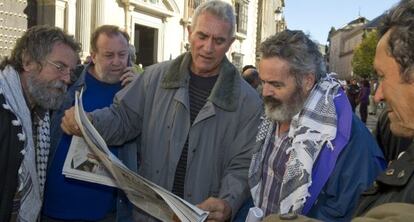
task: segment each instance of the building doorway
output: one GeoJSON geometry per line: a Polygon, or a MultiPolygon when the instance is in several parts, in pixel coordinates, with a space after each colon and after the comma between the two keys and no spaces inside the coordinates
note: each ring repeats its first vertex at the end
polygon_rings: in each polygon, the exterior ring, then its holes
{"type": "Polygon", "coordinates": [[[158,41],[157,43],[158,35],[158,30],[154,28],[149,27],[137,24],[135,24],[134,37],[135,35],[134,43],[136,50],[136,55],[137,61],[134,61],[138,64],[142,64],[143,68],[144,67],[157,63],[157,51],[158,41]]]}

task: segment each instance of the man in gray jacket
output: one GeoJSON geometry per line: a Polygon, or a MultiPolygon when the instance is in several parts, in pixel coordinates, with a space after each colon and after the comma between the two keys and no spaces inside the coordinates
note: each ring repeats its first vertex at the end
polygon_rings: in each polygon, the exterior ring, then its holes
{"type": "MultiPolygon", "coordinates": [[[[234,40],[235,32],[235,17],[232,5],[218,0],[204,2],[196,9],[189,32],[191,51],[172,60],[148,67],[140,76],[125,89],[117,94],[111,107],[89,113],[94,125],[108,143],[112,145],[120,144],[130,140],[139,140],[140,164],[139,174],[171,191],[203,209],[210,211],[209,221],[224,221],[230,219],[237,211],[248,195],[247,174],[262,110],[262,105],[258,94],[241,77],[238,71],[228,60],[225,55],[234,40]]],[[[63,130],[70,134],[80,134],[79,130],[74,119],[73,108],[66,112],[62,125],[63,130]]]]}

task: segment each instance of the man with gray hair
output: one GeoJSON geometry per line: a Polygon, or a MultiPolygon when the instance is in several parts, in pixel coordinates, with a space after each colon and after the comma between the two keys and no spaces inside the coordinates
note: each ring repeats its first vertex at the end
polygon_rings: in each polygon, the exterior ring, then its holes
{"type": "Polygon", "coordinates": [[[74,75],[74,70],[79,57],[80,45],[70,36],[66,34],[59,28],[46,26],[34,26],[26,31],[16,44],[11,53],[10,57],[2,61],[0,69],[0,172],[1,179],[0,188],[0,221],[36,221],[41,210],[50,142],[50,111],[60,107],[67,89],[67,85],[71,83],[71,79],[74,75]]]}
{"type": "MultiPolygon", "coordinates": [[[[113,145],[136,139],[139,145],[140,163],[139,174],[162,186],[188,201],[209,212],[208,221],[225,221],[232,218],[248,195],[247,175],[255,141],[256,129],[259,124],[262,104],[258,94],[242,78],[236,67],[230,63],[225,55],[235,38],[235,16],[233,7],[228,3],[218,0],[204,2],[196,9],[191,26],[188,30],[191,50],[173,60],[147,67],[143,73],[125,89],[117,94],[111,107],[89,113],[94,125],[108,143],[113,145]]],[[[72,109],[67,111],[62,123],[63,130],[70,134],[80,134],[72,109]]]]}
{"type": "Polygon", "coordinates": [[[258,151],[254,154],[249,172],[249,182],[253,199],[255,205],[263,210],[265,216],[273,213],[288,214],[302,214],[325,221],[346,221],[350,219],[360,193],[369,186],[377,175],[382,171],[384,164],[382,153],[368,130],[364,125],[353,113],[346,95],[338,82],[326,73],[323,58],[316,45],[301,31],[286,30],[270,37],[261,44],[261,60],[259,66],[259,76],[262,82],[263,90],[262,94],[265,106],[265,113],[256,138],[258,151]]]}

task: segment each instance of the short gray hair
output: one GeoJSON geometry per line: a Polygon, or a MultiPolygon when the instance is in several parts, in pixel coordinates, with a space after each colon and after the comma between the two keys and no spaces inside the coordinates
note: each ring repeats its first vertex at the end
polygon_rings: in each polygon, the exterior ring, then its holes
{"type": "Polygon", "coordinates": [[[297,83],[301,83],[304,76],[308,74],[313,74],[315,77],[315,81],[317,81],[326,75],[326,70],[323,57],[319,50],[317,45],[306,35],[301,31],[295,30],[285,30],[268,38],[263,42],[262,42],[260,47],[261,57],[264,58],[278,57],[288,62],[290,73],[294,75],[297,83]]]}
{"type": "Polygon", "coordinates": [[[397,62],[400,66],[400,75],[402,79],[406,82],[410,82],[414,81],[414,0],[402,0],[401,2],[386,13],[379,28],[379,37],[381,38],[384,34],[390,30],[392,30],[389,37],[388,44],[388,52],[397,62]]]}
{"type": "Polygon", "coordinates": [[[198,17],[202,14],[206,12],[210,13],[227,22],[231,25],[230,35],[235,37],[236,21],[235,14],[233,6],[226,2],[219,0],[210,0],[212,1],[207,1],[198,6],[195,11],[193,16],[192,17],[191,29],[194,30],[195,27],[197,23],[198,17]]]}

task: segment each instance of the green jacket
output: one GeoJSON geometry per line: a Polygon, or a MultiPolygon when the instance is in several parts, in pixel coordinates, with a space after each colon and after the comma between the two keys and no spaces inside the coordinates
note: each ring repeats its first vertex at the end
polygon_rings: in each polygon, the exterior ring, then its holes
{"type": "Polygon", "coordinates": [[[191,57],[190,53],[186,53],[173,60],[154,65],[146,68],[143,74],[116,95],[114,103],[110,108],[93,112],[93,123],[106,141],[114,145],[123,143],[129,140],[139,140],[140,165],[139,174],[169,190],[172,190],[176,167],[188,136],[189,141],[186,178],[184,188],[184,199],[193,204],[197,204],[212,196],[226,200],[232,208],[233,217],[249,193],[247,181],[248,171],[262,110],[262,103],[257,92],[244,81],[235,67],[225,57],[221,65],[219,76],[205,105],[200,111],[193,124],[190,125],[189,85],[191,57]]]}

